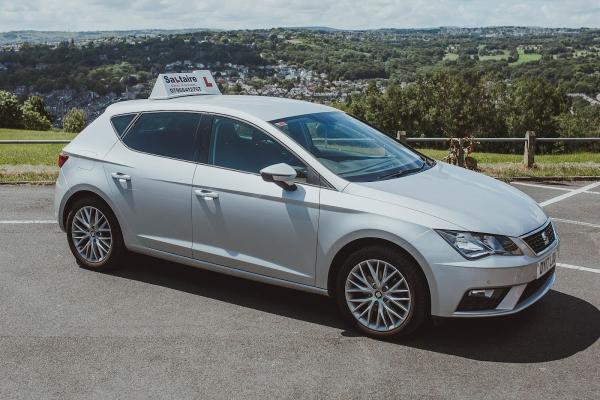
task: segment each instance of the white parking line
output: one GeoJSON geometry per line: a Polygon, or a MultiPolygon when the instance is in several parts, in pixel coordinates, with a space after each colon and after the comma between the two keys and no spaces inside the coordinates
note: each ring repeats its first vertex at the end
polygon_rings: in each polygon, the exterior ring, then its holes
{"type": "MultiPolygon", "coordinates": [[[[559,190],[557,191],[571,192],[577,190],[577,189],[568,188],[560,187],[549,185],[534,184],[514,181],[515,182],[511,182],[511,184],[522,186],[538,188],[544,189],[559,190]]],[[[600,195],[600,192],[590,191],[586,191],[583,193],[587,193],[596,195],[600,195]]]]}
{"type": "Polygon", "coordinates": [[[590,223],[586,222],[577,221],[565,219],[557,218],[550,218],[554,221],[565,223],[573,224],[578,225],[591,227],[600,229],[600,225],[590,223]]]}
{"type": "Polygon", "coordinates": [[[519,182],[515,181],[516,182],[511,182],[511,184],[529,187],[541,188],[546,189],[550,189],[569,192],[570,192],[576,189],[573,189],[560,187],[552,186],[548,186],[544,185],[527,183],[523,182],[519,182]]]}
{"type": "Polygon", "coordinates": [[[556,197],[552,198],[541,203],[540,204],[541,208],[551,204],[561,201],[565,199],[586,191],[595,187],[600,186],[600,182],[596,182],[589,185],[584,186],[580,188],[566,193],[556,197]]]}
{"type": "Polygon", "coordinates": [[[0,224],[54,224],[58,222],[55,220],[0,220],[0,224]]]}
{"type": "Polygon", "coordinates": [[[595,273],[600,273],[600,269],[596,269],[592,268],[577,266],[569,264],[559,263],[555,264],[559,267],[564,268],[570,269],[583,271],[595,273]]]}

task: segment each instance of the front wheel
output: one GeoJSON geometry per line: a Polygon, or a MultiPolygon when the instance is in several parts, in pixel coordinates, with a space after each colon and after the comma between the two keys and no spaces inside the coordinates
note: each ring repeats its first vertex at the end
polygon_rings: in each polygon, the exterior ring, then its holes
{"type": "Polygon", "coordinates": [[[67,236],[70,249],[79,265],[86,268],[97,270],[108,270],[118,267],[122,259],[125,249],[119,225],[112,211],[105,203],[94,197],[86,197],[76,201],[71,208],[66,220],[67,236]]]}
{"type": "Polygon", "coordinates": [[[346,259],[337,276],[336,296],[338,304],[344,316],[358,328],[369,335],[376,338],[399,337],[407,337],[416,332],[429,317],[429,301],[427,286],[413,261],[394,249],[383,246],[374,245],[357,250],[346,259]]]}

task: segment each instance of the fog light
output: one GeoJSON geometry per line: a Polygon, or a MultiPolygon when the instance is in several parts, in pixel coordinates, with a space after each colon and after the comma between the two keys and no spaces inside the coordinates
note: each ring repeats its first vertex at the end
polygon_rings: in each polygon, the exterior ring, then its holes
{"type": "Polygon", "coordinates": [[[495,290],[493,289],[474,289],[476,290],[471,290],[468,292],[468,296],[473,297],[480,297],[491,298],[494,294],[495,290]]]}
{"type": "Polygon", "coordinates": [[[491,310],[497,307],[508,292],[510,288],[485,288],[480,289],[473,289],[466,292],[458,306],[456,311],[472,311],[491,310]]]}

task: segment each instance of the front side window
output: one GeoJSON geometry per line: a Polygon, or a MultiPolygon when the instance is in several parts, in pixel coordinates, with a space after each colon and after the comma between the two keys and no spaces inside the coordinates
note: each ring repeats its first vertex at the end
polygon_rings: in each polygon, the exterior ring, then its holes
{"type": "Polygon", "coordinates": [[[262,131],[246,123],[228,117],[214,116],[211,131],[211,142],[208,157],[209,164],[221,167],[258,174],[261,169],[274,164],[286,163],[293,167],[298,173],[298,182],[306,181],[307,169],[303,162],[278,142],[262,131]]]}
{"type": "Polygon", "coordinates": [[[399,144],[374,128],[342,112],[325,112],[320,113],[301,115],[271,121],[272,124],[310,152],[326,167],[339,176],[350,181],[371,181],[389,179],[420,171],[426,168],[430,162],[408,148],[399,144]]]}
{"type": "Polygon", "coordinates": [[[188,161],[194,161],[195,155],[194,141],[201,118],[201,114],[186,112],[155,112],[142,114],[128,131],[123,140],[126,145],[132,149],[152,154],[188,161]]]}

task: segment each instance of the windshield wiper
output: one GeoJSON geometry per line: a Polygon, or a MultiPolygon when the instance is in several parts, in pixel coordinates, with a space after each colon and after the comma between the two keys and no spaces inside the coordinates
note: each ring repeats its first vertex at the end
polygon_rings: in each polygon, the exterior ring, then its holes
{"type": "Polygon", "coordinates": [[[376,180],[384,180],[388,179],[397,178],[408,174],[420,172],[427,165],[429,165],[425,162],[423,162],[423,163],[420,167],[416,168],[397,171],[395,172],[377,177],[376,180]]]}

